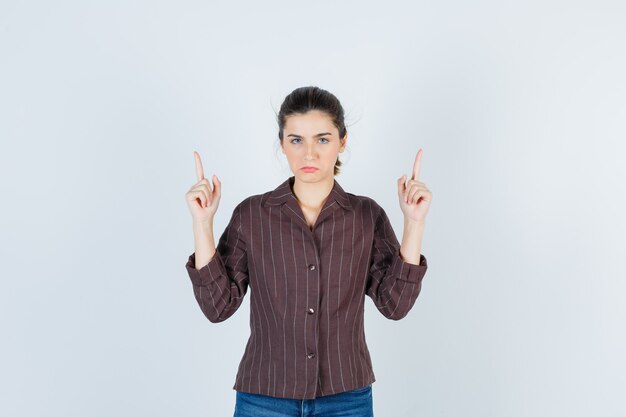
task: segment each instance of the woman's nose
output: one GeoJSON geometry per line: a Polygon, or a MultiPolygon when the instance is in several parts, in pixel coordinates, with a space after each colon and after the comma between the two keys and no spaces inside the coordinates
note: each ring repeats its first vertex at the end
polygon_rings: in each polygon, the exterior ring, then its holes
{"type": "Polygon", "coordinates": [[[308,159],[313,159],[315,155],[315,153],[314,148],[311,147],[306,149],[305,158],[308,159]]]}

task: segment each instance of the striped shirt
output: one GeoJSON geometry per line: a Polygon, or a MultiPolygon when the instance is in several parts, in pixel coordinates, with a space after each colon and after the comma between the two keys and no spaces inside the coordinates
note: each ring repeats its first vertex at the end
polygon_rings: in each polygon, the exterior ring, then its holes
{"type": "Polygon", "coordinates": [[[238,204],[216,246],[216,253],[207,264],[199,269],[195,269],[195,252],[189,256],[186,266],[197,302],[205,316],[214,324],[225,320],[237,312],[250,286],[250,335],[239,365],[233,390],[289,399],[310,399],[363,387],[376,381],[364,332],[364,302],[366,293],[387,319],[398,320],[406,316],[417,299],[427,267],[426,258],[421,253],[419,265],[405,262],[400,255],[400,245],[385,211],[372,198],[346,193],[336,180],[312,228],[308,224],[292,188],[295,177],[291,176],[272,191],[248,197],[238,204]]]}

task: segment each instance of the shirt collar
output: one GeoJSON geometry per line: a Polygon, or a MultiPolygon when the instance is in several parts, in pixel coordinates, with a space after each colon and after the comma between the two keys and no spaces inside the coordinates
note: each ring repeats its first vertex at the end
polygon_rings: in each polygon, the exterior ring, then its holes
{"type": "MultiPolygon", "coordinates": [[[[295,176],[291,176],[282,183],[271,192],[266,200],[265,205],[280,205],[286,202],[290,199],[297,201],[297,199],[291,188],[295,180],[295,176]]],[[[352,206],[349,198],[347,194],[336,180],[334,178],[334,184],[328,197],[328,201],[324,202],[326,206],[333,200],[338,202],[344,209],[352,210],[352,206]]]]}

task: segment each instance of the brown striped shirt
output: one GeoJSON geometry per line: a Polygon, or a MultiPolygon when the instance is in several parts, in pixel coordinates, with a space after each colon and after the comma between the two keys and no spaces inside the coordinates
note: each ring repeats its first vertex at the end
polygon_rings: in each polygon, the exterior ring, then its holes
{"type": "Polygon", "coordinates": [[[292,189],[295,177],[291,176],[272,191],[248,197],[236,206],[229,222],[218,242],[215,254],[208,264],[199,269],[195,269],[195,252],[189,256],[186,266],[197,302],[205,316],[214,324],[225,320],[237,312],[250,286],[250,335],[239,365],[233,390],[289,399],[310,399],[363,387],[374,382],[375,378],[364,332],[364,295],[368,295],[382,314],[393,321],[406,316],[417,299],[427,267],[426,258],[421,253],[419,266],[405,262],[400,255],[400,245],[385,211],[372,198],[346,193],[335,179],[334,185],[319,214],[311,231],[292,189]]]}

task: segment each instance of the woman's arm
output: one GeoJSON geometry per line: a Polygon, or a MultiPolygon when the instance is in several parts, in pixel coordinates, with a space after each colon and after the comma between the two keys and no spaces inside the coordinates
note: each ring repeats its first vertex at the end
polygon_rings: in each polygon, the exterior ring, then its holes
{"type": "MultiPolygon", "coordinates": [[[[404,260],[404,256],[401,252],[401,246],[398,241],[386,212],[379,205],[374,227],[374,234],[372,252],[366,289],[366,294],[370,296],[378,310],[387,318],[393,320],[399,320],[405,317],[412,308],[421,291],[421,283],[427,269],[427,261],[424,255],[418,253],[419,248],[413,244],[405,245],[414,249],[418,255],[417,261],[410,263],[404,260]]],[[[417,230],[411,225],[407,234],[405,226],[405,238],[413,239],[417,230]]]]}
{"type": "Polygon", "coordinates": [[[432,200],[432,193],[428,188],[425,183],[419,180],[420,169],[421,165],[422,149],[419,149],[414,162],[411,179],[406,183],[406,174],[398,179],[398,195],[401,209],[404,215],[404,230],[401,248],[401,256],[407,262],[414,264],[419,265],[420,261],[421,248],[425,222],[425,218],[432,200]]]}
{"type": "Polygon", "coordinates": [[[216,247],[213,242],[213,236],[212,225],[194,225],[195,246],[196,252],[190,255],[186,264],[186,268],[192,283],[195,297],[205,316],[213,323],[221,322],[232,316],[242,303],[249,286],[248,264],[246,246],[242,230],[241,203],[234,210],[230,220],[219,240],[216,247]]]}
{"type": "Polygon", "coordinates": [[[216,250],[215,245],[213,227],[213,218],[205,221],[193,221],[194,246],[195,248],[195,268],[200,270],[203,266],[207,265],[214,255],[216,250]]]}
{"type": "Polygon", "coordinates": [[[194,151],[197,181],[185,195],[193,220],[193,227],[195,251],[189,257],[185,266],[192,283],[195,297],[202,311],[210,321],[216,323],[226,320],[239,308],[247,291],[249,283],[245,242],[242,233],[242,222],[240,214],[241,202],[234,210],[230,220],[216,247],[213,230],[213,221],[221,196],[221,181],[213,174],[213,189],[205,177],[201,159],[198,153],[194,151]]]}
{"type": "Polygon", "coordinates": [[[401,256],[404,261],[412,264],[419,265],[420,263],[420,258],[423,234],[425,223],[422,221],[414,221],[405,217],[404,222],[404,228],[402,242],[400,250],[401,256]]]}

